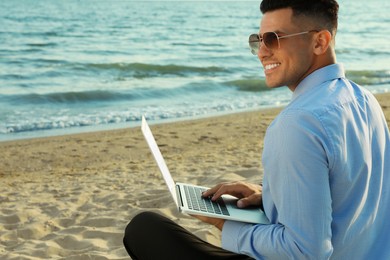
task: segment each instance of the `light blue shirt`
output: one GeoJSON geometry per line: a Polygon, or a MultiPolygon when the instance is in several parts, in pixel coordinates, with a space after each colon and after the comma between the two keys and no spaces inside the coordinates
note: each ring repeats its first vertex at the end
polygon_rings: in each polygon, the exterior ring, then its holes
{"type": "Polygon", "coordinates": [[[254,225],[226,220],[222,233],[222,247],[228,250],[248,255],[258,259],[380,259],[390,259],[390,139],[388,127],[380,106],[371,93],[345,78],[343,68],[336,63],[313,72],[300,83],[294,92],[291,103],[276,117],[267,130],[262,159],[264,171],[263,188],[263,199],[264,211],[272,223],[268,225],[254,225]]]}

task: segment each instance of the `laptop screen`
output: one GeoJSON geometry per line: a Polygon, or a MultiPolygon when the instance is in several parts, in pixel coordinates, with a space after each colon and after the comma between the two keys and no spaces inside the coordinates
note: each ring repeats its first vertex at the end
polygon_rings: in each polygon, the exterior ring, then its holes
{"type": "Polygon", "coordinates": [[[144,116],[142,116],[142,124],[141,128],[144,136],[153,155],[163,176],[163,177],[176,204],[177,205],[178,205],[178,201],[177,200],[175,183],[164,160],[159,148],[151,131],[144,116]]]}

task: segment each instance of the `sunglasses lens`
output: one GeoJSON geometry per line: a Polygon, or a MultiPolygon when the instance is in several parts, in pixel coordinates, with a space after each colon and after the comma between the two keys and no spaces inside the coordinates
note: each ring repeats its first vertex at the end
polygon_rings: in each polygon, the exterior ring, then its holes
{"type": "Polygon", "coordinates": [[[279,48],[279,42],[277,34],[273,32],[267,32],[263,34],[263,41],[265,45],[268,49],[275,49],[279,48]]]}
{"type": "Polygon", "coordinates": [[[260,38],[258,34],[251,34],[249,37],[249,44],[251,52],[253,55],[257,55],[259,49],[260,39],[260,38]]]}
{"type": "Polygon", "coordinates": [[[265,46],[269,49],[278,49],[279,47],[279,40],[277,34],[273,32],[267,32],[262,35],[262,39],[258,34],[251,34],[249,37],[249,44],[251,51],[253,55],[257,55],[259,51],[261,41],[262,42],[263,42],[265,46]]]}

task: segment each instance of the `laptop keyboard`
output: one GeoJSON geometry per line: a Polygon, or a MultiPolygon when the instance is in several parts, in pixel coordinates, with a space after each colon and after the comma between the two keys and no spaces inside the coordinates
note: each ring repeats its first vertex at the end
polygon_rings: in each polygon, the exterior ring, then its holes
{"type": "Polygon", "coordinates": [[[198,187],[188,186],[184,185],[184,189],[186,194],[187,200],[188,205],[189,209],[212,213],[223,215],[229,215],[229,213],[223,200],[219,199],[215,202],[210,199],[212,198],[203,198],[202,196],[202,192],[206,190],[198,187]]]}

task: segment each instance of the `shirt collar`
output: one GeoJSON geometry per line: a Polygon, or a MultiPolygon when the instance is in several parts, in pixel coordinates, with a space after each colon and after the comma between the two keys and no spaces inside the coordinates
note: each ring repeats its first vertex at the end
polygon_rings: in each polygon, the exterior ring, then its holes
{"type": "Polygon", "coordinates": [[[340,64],[333,64],[319,69],[313,72],[300,82],[297,87],[293,93],[293,95],[292,99],[294,99],[303,93],[308,91],[313,88],[327,81],[328,81],[340,78],[345,78],[345,74],[343,66],[340,64]]]}

